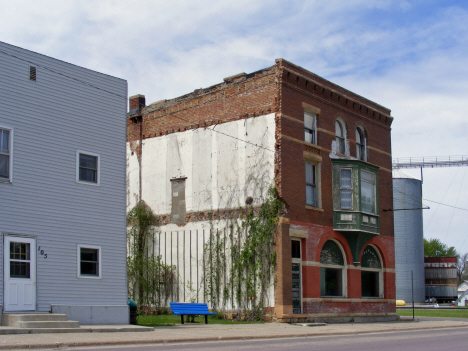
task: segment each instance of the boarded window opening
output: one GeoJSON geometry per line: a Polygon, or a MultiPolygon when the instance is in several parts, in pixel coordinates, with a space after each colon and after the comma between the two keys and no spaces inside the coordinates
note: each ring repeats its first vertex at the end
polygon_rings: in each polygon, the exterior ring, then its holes
{"type": "Polygon", "coordinates": [[[186,177],[171,179],[171,192],[172,196],[171,217],[171,223],[177,224],[181,224],[185,223],[186,212],[185,193],[185,183],[186,177]]]}

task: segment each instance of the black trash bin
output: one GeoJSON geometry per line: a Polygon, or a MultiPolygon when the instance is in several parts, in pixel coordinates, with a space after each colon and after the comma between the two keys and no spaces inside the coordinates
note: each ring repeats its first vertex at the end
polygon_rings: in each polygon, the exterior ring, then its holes
{"type": "Polygon", "coordinates": [[[128,298],[128,302],[130,313],[130,324],[132,324],[136,325],[137,323],[137,306],[136,302],[128,298]]]}

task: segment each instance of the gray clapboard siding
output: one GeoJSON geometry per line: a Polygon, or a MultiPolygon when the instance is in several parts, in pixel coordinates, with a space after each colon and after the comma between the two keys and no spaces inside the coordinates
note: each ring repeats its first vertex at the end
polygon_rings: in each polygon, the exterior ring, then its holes
{"type": "MultiPolygon", "coordinates": [[[[34,236],[48,257],[37,256],[37,311],[49,311],[52,304],[127,306],[126,265],[126,135],[127,87],[126,81],[6,44],[0,42],[0,51],[19,57],[11,57],[0,52],[0,125],[14,129],[13,161],[13,184],[0,183],[2,198],[0,205],[0,233],[34,236]],[[100,246],[102,251],[102,279],[77,279],[77,244],[100,246]],[[76,184],[76,150],[100,154],[100,186],[76,184]],[[33,62],[37,65],[37,81],[29,81],[29,63],[17,58],[33,62]]],[[[3,301],[3,248],[0,253],[2,269],[0,276],[0,296],[3,301]]]]}

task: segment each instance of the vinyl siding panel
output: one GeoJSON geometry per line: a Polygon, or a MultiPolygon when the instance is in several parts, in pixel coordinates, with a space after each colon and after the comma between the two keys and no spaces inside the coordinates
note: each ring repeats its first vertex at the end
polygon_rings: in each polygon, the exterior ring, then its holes
{"type": "MultiPolygon", "coordinates": [[[[124,80],[96,72],[0,42],[0,126],[14,128],[13,161],[13,180],[11,184],[0,183],[2,198],[0,205],[0,232],[4,234],[33,236],[48,258],[37,254],[37,311],[50,311],[50,304],[84,305],[127,305],[126,260],[126,132],[127,84],[124,80]],[[101,279],[77,278],[77,245],[101,246],[102,268],[101,279]],[[76,150],[100,154],[100,186],[76,183],[76,150]],[[37,66],[37,81],[29,81],[29,65],[28,60],[37,66]]],[[[1,252],[1,295],[3,301],[3,248],[1,252]]]]}

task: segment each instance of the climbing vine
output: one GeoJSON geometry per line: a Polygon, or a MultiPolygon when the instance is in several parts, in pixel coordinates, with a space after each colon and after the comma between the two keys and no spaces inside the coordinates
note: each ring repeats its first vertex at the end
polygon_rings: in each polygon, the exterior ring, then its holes
{"type": "Polygon", "coordinates": [[[230,233],[230,246],[225,254],[225,237],[221,237],[218,231],[211,230],[209,239],[205,246],[205,294],[214,309],[222,306],[226,307],[226,301],[230,299],[241,312],[237,314],[238,318],[254,320],[262,319],[264,314],[264,308],[267,304],[267,296],[268,290],[274,282],[274,272],[276,265],[276,254],[274,247],[278,220],[284,208],[283,202],[279,199],[276,189],[272,188],[268,191],[268,196],[259,209],[249,205],[241,209],[239,217],[232,220],[228,229],[230,233]],[[227,269],[227,263],[231,263],[231,268],[227,269]]]}
{"type": "Polygon", "coordinates": [[[169,297],[173,294],[173,290],[177,283],[177,276],[175,266],[166,265],[161,261],[161,257],[153,255],[153,248],[149,239],[153,238],[156,218],[152,211],[147,204],[141,201],[127,214],[127,224],[129,228],[127,232],[128,240],[127,273],[129,297],[135,300],[140,305],[149,305],[164,306],[167,304],[169,297]]]}

